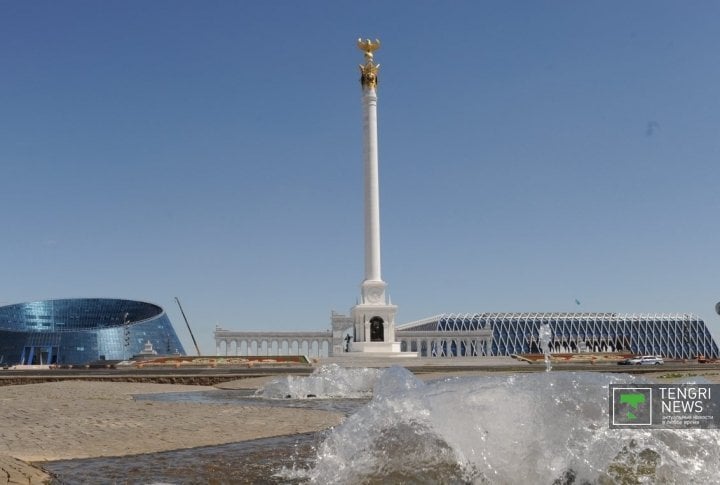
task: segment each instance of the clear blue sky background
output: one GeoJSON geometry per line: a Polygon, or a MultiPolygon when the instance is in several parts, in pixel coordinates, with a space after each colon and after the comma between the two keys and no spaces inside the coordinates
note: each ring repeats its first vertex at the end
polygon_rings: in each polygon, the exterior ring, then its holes
{"type": "Polygon", "coordinates": [[[179,296],[204,351],[214,351],[213,328],[279,330],[328,328],[331,308],[345,313],[355,302],[363,275],[362,146],[358,36],[382,39],[379,105],[383,274],[402,323],[444,312],[529,311],[692,312],[702,316],[718,338],[720,329],[713,307],[720,298],[719,230],[720,194],[720,2],[413,2],[175,1],[48,1],[0,2],[0,304],[51,298],[96,296],[139,299],[158,303],[167,310],[189,352],[193,346],[172,297],[179,296]]]}

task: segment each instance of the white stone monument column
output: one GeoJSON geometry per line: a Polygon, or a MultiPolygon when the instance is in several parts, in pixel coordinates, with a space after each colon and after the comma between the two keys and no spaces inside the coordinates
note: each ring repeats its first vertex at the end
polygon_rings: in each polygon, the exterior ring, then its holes
{"type": "Polygon", "coordinates": [[[380,46],[380,41],[358,39],[358,47],[364,52],[365,64],[360,65],[362,93],[364,149],[364,212],[365,234],[365,278],[361,286],[361,302],[352,309],[355,333],[355,340],[352,346],[352,351],[367,352],[400,352],[400,343],[395,341],[395,315],[398,307],[389,303],[386,294],[386,283],[382,280],[381,269],[380,234],[379,173],[377,120],[377,93],[379,65],[374,62],[373,54],[380,46]]]}
{"type": "Polygon", "coordinates": [[[376,87],[370,84],[364,87],[362,99],[363,111],[364,155],[364,199],[365,227],[365,282],[381,282],[380,233],[379,192],[378,149],[377,128],[377,98],[376,87]]]}

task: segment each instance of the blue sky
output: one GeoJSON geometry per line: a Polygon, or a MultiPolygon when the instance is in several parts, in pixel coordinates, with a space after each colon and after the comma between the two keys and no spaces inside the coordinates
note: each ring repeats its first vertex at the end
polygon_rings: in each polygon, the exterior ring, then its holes
{"type": "Polygon", "coordinates": [[[204,352],[214,351],[214,325],[241,330],[328,329],[330,310],[345,312],[355,303],[363,275],[362,148],[358,37],[381,38],[379,112],[383,275],[402,323],[444,312],[530,311],[694,312],[720,337],[720,319],[712,309],[720,297],[719,229],[720,127],[719,2],[439,2],[39,1],[0,3],[0,259],[0,304],[64,297],[121,297],[155,302],[166,308],[189,352],[193,347],[172,297],[179,296],[204,352]]]}

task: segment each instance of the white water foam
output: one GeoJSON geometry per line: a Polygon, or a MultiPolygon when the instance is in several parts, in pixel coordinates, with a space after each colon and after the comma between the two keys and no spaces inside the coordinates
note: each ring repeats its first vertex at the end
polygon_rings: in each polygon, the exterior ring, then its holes
{"type": "Polygon", "coordinates": [[[542,324],[539,328],[539,341],[541,349],[544,355],[544,360],[546,368],[546,372],[550,372],[552,368],[549,345],[553,337],[552,330],[549,324],[542,324]]]}
{"type": "Polygon", "coordinates": [[[345,398],[368,398],[372,396],[373,387],[381,372],[380,370],[365,368],[343,368],[335,364],[331,364],[318,367],[310,376],[300,377],[289,375],[273,380],[257,391],[255,396],[271,399],[300,399],[315,398],[322,399],[345,398]]]}
{"type": "Polygon", "coordinates": [[[455,378],[424,384],[402,367],[387,369],[375,383],[373,400],[330,432],[319,448],[315,466],[309,470],[283,470],[281,477],[326,484],[365,483],[479,483],[505,484],[528,483],[548,484],[675,483],[716,483],[720,474],[720,430],[613,430],[608,427],[608,384],[638,382],[633,376],[592,373],[554,372],[472,378],[455,378]]]}

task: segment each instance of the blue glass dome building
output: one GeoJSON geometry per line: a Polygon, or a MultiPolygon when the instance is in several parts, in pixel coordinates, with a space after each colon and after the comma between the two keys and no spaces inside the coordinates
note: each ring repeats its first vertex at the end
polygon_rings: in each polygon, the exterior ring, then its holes
{"type": "Polygon", "coordinates": [[[160,306],[149,303],[129,300],[92,298],[88,299],[58,299],[16,304],[0,307],[0,358],[3,363],[14,364],[81,364],[101,360],[123,360],[141,352],[146,342],[150,341],[158,354],[185,353],[168,317],[160,306]]]}

